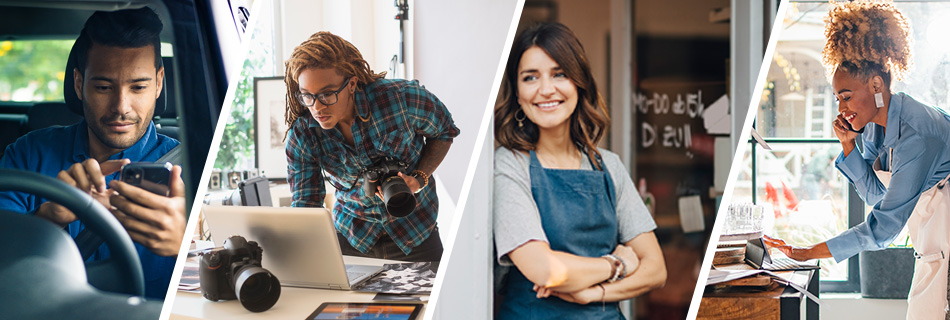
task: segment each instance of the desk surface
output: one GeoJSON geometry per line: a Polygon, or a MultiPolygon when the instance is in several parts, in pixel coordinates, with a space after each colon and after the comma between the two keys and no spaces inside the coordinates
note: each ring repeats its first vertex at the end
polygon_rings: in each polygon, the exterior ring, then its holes
{"type": "MultiPolygon", "coordinates": [[[[280,298],[272,308],[260,313],[255,313],[245,310],[238,300],[222,301],[209,301],[202,297],[200,293],[176,292],[170,318],[172,319],[304,319],[325,302],[371,302],[376,293],[369,293],[350,291],[301,288],[283,286],[281,290],[280,298]]],[[[344,260],[347,264],[382,265],[388,263],[399,263],[400,261],[386,260],[344,256],[344,260]]]]}
{"type": "MultiPolygon", "coordinates": [[[[817,305],[812,307],[813,302],[808,303],[809,309],[815,308],[802,313],[802,303],[807,300],[803,294],[792,288],[777,283],[773,281],[771,285],[764,287],[714,286],[706,287],[696,319],[765,319],[812,318],[817,311],[817,305]]],[[[817,295],[817,270],[809,271],[796,271],[774,272],[785,279],[802,287],[817,295]]],[[[717,266],[717,268],[728,270],[751,270],[751,266],[744,264],[717,266]]]]}

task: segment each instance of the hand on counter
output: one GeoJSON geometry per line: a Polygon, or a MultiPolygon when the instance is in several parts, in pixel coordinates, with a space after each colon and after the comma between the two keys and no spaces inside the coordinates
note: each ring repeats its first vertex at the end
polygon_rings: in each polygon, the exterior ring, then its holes
{"type": "Polygon", "coordinates": [[[827,246],[824,242],[808,247],[798,247],[787,244],[784,240],[774,238],[767,236],[763,236],[763,240],[767,247],[775,248],[782,252],[791,259],[799,261],[805,261],[815,259],[831,258],[832,256],[827,246]]]}

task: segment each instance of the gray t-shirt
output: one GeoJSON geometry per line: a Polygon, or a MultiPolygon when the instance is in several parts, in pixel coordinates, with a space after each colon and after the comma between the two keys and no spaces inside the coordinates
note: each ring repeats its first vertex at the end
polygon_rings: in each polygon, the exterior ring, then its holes
{"type": "MultiPolygon", "coordinates": [[[[502,266],[512,266],[507,254],[531,240],[548,241],[543,229],[538,208],[532,195],[529,169],[530,159],[529,154],[500,147],[494,153],[493,218],[494,239],[498,261],[502,266]]],[[[656,225],[634,186],[633,181],[627,173],[622,162],[616,154],[606,150],[598,149],[602,156],[605,166],[615,184],[617,218],[620,243],[625,243],[640,234],[654,230],[656,225]]],[[[585,155],[580,169],[593,170],[585,155]]]]}

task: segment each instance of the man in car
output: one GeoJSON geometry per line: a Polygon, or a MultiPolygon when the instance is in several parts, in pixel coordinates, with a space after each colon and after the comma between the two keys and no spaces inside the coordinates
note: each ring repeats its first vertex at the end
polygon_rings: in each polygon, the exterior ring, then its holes
{"type": "MultiPolygon", "coordinates": [[[[125,228],[134,242],[140,258],[145,277],[146,298],[164,299],[184,233],[185,223],[184,184],[180,176],[182,168],[174,166],[169,197],[157,195],[118,180],[118,172],[122,165],[132,162],[154,162],[178,145],[178,141],[158,133],[151,120],[163,85],[164,69],[161,62],[159,35],[164,25],[150,8],[109,12],[96,12],[87,21],[75,45],[76,68],[69,74],[75,81],[74,88],[66,88],[66,94],[74,94],[81,100],[84,120],[68,127],[54,127],[33,131],[8,146],[0,163],[0,167],[33,171],[52,176],[89,194],[111,211],[125,228]]],[[[31,214],[64,226],[74,239],[85,228],[72,212],[58,204],[22,192],[0,192],[0,209],[31,214]]],[[[101,246],[89,259],[98,260],[109,258],[108,248],[101,246]]]]}

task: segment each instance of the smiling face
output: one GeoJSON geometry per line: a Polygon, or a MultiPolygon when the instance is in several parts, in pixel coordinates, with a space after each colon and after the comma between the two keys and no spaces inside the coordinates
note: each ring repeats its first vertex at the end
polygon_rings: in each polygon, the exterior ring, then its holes
{"type": "Polygon", "coordinates": [[[532,46],[523,53],[519,63],[517,77],[517,90],[518,102],[528,119],[542,129],[553,129],[563,126],[567,128],[569,118],[576,108],[578,100],[578,93],[576,85],[561,69],[558,63],[551,58],[544,50],[537,46],[532,46]]]}
{"type": "MultiPolygon", "coordinates": [[[[355,108],[353,97],[356,85],[356,81],[352,79],[338,94],[337,102],[329,106],[322,104],[319,100],[314,102],[312,106],[308,106],[304,105],[309,111],[311,115],[320,125],[325,130],[331,129],[342,123],[347,126],[353,123],[355,108]]],[[[297,78],[300,92],[307,94],[318,94],[322,93],[330,95],[344,84],[346,77],[335,70],[331,68],[311,68],[303,70],[297,78]]]]}
{"type": "Polygon", "coordinates": [[[89,50],[85,74],[80,74],[78,70],[74,70],[75,89],[83,104],[84,115],[90,132],[90,149],[95,152],[101,150],[113,154],[132,146],[142,137],[147,130],[155,109],[156,100],[162,89],[164,73],[163,67],[156,70],[154,48],[150,46],[135,48],[125,48],[105,46],[94,44],[89,50]]]}
{"type": "Polygon", "coordinates": [[[875,103],[874,96],[875,92],[882,92],[883,82],[879,76],[876,76],[867,81],[862,80],[856,77],[846,69],[838,68],[835,72],[832,81],[832,86],[838,101],[838,106],[839,112],[851,125],[854,130],[859,130],[869,123],[873,122],[881,124],[886,124],[886,112],[882,112],[885,108],[877,108],[875,103]]]}

